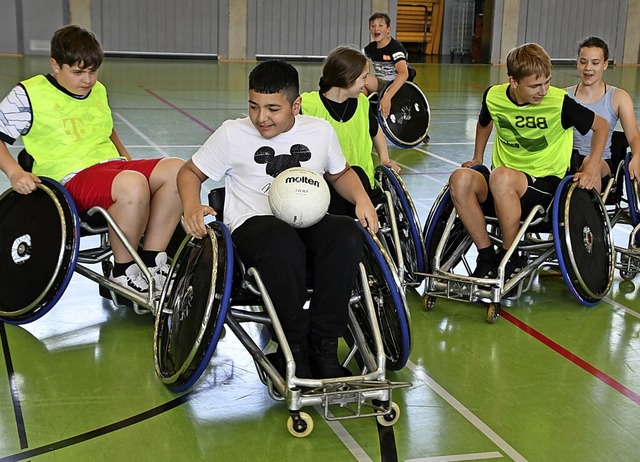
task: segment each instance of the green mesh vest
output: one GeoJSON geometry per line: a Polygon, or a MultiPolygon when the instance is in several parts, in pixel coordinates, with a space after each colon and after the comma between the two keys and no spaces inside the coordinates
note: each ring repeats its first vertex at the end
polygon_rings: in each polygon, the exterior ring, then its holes
{"type": "Polygon", "coordinates": [[[535,177],[553,176],[564,177],[570,162],[572,146],[573,128],[563,129],[561,122],[561,115],[565,91],[555,87],[550,87],[547,94],[538,105],[529,104],[517,108],[506,94],[509,83],[492,86],[486,95],[486,103],[497,131],[493,147],[492,162],[494,167],[504,166],[528,173],[535,177]]]}
{"type": "Polygon", "coordinates": [[[31,105],[33,122],[28,134],[21,136],[26,149],[34,158],[33,173],[39,176],[46,176],[59,181],[70,173],[78,171],[103,161],[119,157],[117,150],[109,138],[114,127],[105,89],[98,81],[86,99],[76,99],[61,91],[50,83],[43,74],[21,82],[27,92],[31,105]]]}
{"type": "Polygon", "coordinates": [[[374,168],[372,156],[372,140],[369,133],[369,100],[363,95],[359,95],[357,109],[353,117],[346,122],[340,122],[333,119],[321,100],[319,93],[315,91],[302,94],[302,110],[304,114],[322,118],[330,122],[337,134],[341,148],[349,165],[361,167],[368,176],[372,189],[374,185],[374,168]]]}

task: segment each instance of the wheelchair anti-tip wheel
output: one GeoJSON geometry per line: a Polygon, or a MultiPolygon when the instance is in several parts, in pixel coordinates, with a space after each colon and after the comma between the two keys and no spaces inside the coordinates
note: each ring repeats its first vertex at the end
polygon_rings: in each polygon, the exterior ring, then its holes
{"type": "MultiPolygon", "coordinates": [[[[427,139],[430,120],[430,109],[428,101],[425,95],[415,83],[406,81],[391,99],[391,106],[389,117],[384,118],[379,110],[377,112],[380,125],[386,136],[399,147],[408,148],[416,146],[422,143],[427,139]]],[[[389,86],[388,84],[380,93],[378,101],[382,99],[389,86]]]]}
{"type": "Polygon", "coordinates": [[[558,188],[554,197],[552,223],[555,248],[562,275],[572,294],[581,303],[588,306],[594,305],[607,294],[612,284],[615,265],[615,254],[610,235],[611,229],[606,209],[599,194],[594,190],[581,189],[572,181],[573,177],[569,176],[563,179],[558,188]]]}
{"type": "MultiPolygon", "coordinates": [[[[366,238],[362,261],[368,277],[368,282],[384,347],[387,368],[391,370],[399,370],[403,368],[408,360],[411,346],[410,321],[409,311],[397,275],[392,269],[392,262],[376,236],[371,234],[363,228],[366,238]]],[[[351,308],[362,329],[371,351],[376,351],[374,339],[365,305],[364,292],[358,277],[353,290],[351,308]]]]}
{"type": "MultiPolygon", "coordinates": [[[[400,248],[406,269],[403,281],[410,285],[417,285],[422,280],[416,273],[425,271],[425,248],[420,232],[420,224],[415,206],[404,183],[398,174],[387,166],[377,165],[375,172],[375,177],[382,190],[390,193],[396,219],[397,228],[401,244],[400,248]]],[[[383,238],[392,259],[396,256],[396,247],[391,233],[384,233],[383,238]]],[[[391,213],[386,202],[383,202],[384,211],[380,220],[390,220],[391,213]]],[[[391,223],[386,223],[386,228],[391,229],[391,223]]]]}
{"type": "Polygon", "coordinates": [[[209,363],[221,335],[230,301],[233,279],[233,249],[230,234],[226,227],[218,222],[213,222],[208,225],[208,233],[202,240],[190,236],[184,240],[173,261],[167,283],[160,300],[159,311],[155,321],[154,338],[154,359],[156,372],[161,381],[174,392],[180,392],[188,389],[197,381],[209,363]]]}
{"type": "Polygon", "coordinates": [[[78,256],[80,232],[80,221],[73,201],[68,193],[59,183],[47,178],[41,178],[42,181],[31,194],[22,195],[10,189],[0,196],[0,320],[8,323],[19,324],[33,321],[41,317],[55,305],[64,292],[73,274],[78,256]]]}

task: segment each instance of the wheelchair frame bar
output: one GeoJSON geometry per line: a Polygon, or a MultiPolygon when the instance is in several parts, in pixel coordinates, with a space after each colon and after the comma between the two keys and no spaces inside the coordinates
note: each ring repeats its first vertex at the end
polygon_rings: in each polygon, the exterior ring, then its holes
{"type": "MultiPolygon", "coordinates": [[[[268,387],[270,396],[277,400],[286,400],[290,412],[296,412],[306,406],[322,406],[326,420],[341,420],[347,418],[364,417],[370,415],[385,415],[391,411],[391,389],[410,386],[412,384],[401,382],[390,382],[385,377],[385,355],[381,335],[377,324],[364,266],[360,263],[360,275],[376,348],[377,367],[372,371],[361,375],[323,379],[315,379],[299,378],[295,376],[295,362],[272,302],[260,276],[255,268],[249,268],[247,272],[255,281],[276,338],[285,358],[287,371],[284,378],[278,373],[259,347],[241,325],[241,321],[235,317],[242,313],[242,320],[264,322],[266,317],[247,313],[237,309],[227,313],[226,322],[231,330],[248,351],[256,363],[260,378],[268,387]],[[338,405],[343,407],[355,401],[359,402],[355,409],[350,409],[351,415],[336,417],[329,412],[329,406],[338,405]],[[387,404],[386,408],[363,403],[364,399],[378,400],[387,404]],[[363,413],[362,404],[375,411],[370,414],[363,413]]],[[[366,352],[366,342],[362,333],[356,330],[354,336],[359,349],[366,352]]],[[[367,353],[362,354],[366,359],[367,353]]]]}
{"type": "MultiPolygon", "coordinates": [[[[136,305],[148,310],[156,317],[159,307],[154,303],[155,293],[155,281],[150,272],[136,251],[126,237],[121,229],[103,207],[95,206],[87,211],[88,216],[92,216],[97,213],[103,216],[107,222],[109,226],[117,236],[140,269],[148,283],[149,288],[147,297],[143,297],[135,292],[113,282],[106,277],[82,265],[76,265],[75,271],[93,281],[106,288],[110,291],[131,300],[134,304],[134,308],[138,314],[142,314],[136,306],[136,305]]],[[[78,260],[83,263],[98,263],[111,256],[112,250],[93,261],[86,259],[78,260]]],[[[94,228],[88,227],[84,228],[91,230],[94,228]]],[[[103,232],[101,228],[98,232],[103,232]]]]}
{"type": "MultiPolygon", "coordinates": [[[[541,222],[540,214],[544,214],[545,210],[541,205],[535,205],[523,221],[513,242],[507,250],[498,267],[498,277],[493,279],[486,279],[454,274],[450,272],[453,268],[441,270],[440,259],[444,250],[444,246],[451,232],[457,213],[454,208],[449,216],[445,230],[438,244],[434,257],[434,266],[438,269],[433,273],[425,273],[427,280],[425,288],[425,293],[433,296],[467,302],[472,302],[480,300],[487,300],[492,303],[500,303],[502,295],[507,293],[517,286],[527,277],[536,271],[555,251],[553,242],[536,242],[530,249],[545,250],[522,271],[508,281],[504,281],[506,265],[510,257],[518,248],[520,241],[532,224],[537,224],[541,222]]],[[[460,245],[446,263],[447,265],[459,258],[467,270],[471,269],[465,259],[464,253],[471,238],[466,236],[464,245],[460,245]]],[[[502,242],[491,235],[492,241],[502,242]]]]}

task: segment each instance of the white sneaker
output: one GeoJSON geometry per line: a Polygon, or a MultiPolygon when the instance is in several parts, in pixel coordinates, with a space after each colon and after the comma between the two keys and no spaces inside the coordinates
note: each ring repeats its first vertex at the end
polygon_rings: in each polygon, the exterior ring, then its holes
{"type": "Polygon", "coordinates": [[[147,281],[141,273],[140,268],[134,263],[127,268],[124,275],[116,277],[110,276],[110,280],[117,284],[135,291],[141,294],[146,294],[149,290],[147,281]]]}
{"type": "Polygon", "coordinates": [[[168,263],[168,258],[166,252],[159,252],[155,260],[156,266],[148,268],[155,282],[155,292],[161,292],[165,284],[169,274],[170,267],[168,263]]]}

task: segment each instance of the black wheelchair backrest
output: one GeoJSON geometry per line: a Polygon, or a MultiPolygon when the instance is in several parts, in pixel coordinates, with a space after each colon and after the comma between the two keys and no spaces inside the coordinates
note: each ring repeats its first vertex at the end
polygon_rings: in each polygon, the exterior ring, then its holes
{"type": "Polygon", "coordinates": [[[225,188],[223,187],[213,189],[209,192],[208,197],[209,206],[213,208],[217,213],[216,220],[223,221],[223,214],[225,195],[225,188]]]}

